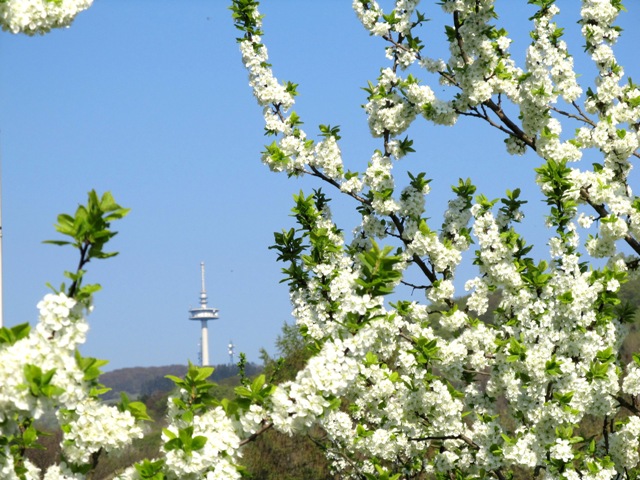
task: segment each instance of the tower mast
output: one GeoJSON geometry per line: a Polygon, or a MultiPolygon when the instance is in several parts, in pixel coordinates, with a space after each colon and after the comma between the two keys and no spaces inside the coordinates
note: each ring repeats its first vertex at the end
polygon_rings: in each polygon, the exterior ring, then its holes
{"type": "Polygon", "coordinates": [[[201,282],[200,307],[190,309],[189,311],[190,315],[188,319],[201,322],[201,353],[200,357],[202,366],[206,366],[209,365],[208,331],[208,321],[218,319],[218,309],[212,308],[207,306],[207,296],[205,284],[205,266],[204,262],[201,262],[201,282]]]}

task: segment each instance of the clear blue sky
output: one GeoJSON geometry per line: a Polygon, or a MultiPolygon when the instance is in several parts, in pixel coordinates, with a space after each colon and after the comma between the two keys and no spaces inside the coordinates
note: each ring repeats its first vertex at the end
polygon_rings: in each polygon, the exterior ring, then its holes
{"type": "MultiPolygon", "coordinates": [[[[101,283],[104,289],[97,294],[85,354],[110,360],[109,368],[197,362],[200,324],[188,321],[188,309],[198,303],[201,261],[206,262],[209,305],[220,309],[220,320],[210,325],[210,355],[212,364],[228,362],[226,346],[230,339],[255,362],[262,346],[270,351],[284,321],[291,321],[288,295],[272,250],[273,232],[292,226],[289,216],[292,194],[319,185],[270,173],[259,161],[264,143],[262,115],[251,94],[235,40],[236,35],[226,1],[184,0],[96,0],[92,8],[78,16],[72,28],[33,38],[0,33],[0,150],[2,157],[2,223],[4,239],[4,315],[7,326],[37,319],[36,303],[47,291],[45,283],[60,284],[64,269],[73,269],[78,261],[71,250],[40,243],[56,237],[53,227],[58,212],[73,212],[89,190],[111,190],[119,204],[133,209],[127,218],[112,225],[120,232],[111,247],[121,252],[117,258],[88,265],[88,281],[101,283]]],[[[265,0],[265,37],[277,78],[301,84],[296,109],[309,135],[315,135],[319,124],[341,125],[346,167],[362,172],[378,141],[370,139],[361,105],[366,102],[362,87],[387,65],[381,40],[369,37],[359,24],[347,0],[304,2],[265,0]]],[[[437,227],[451,184],[469,175],[488,197],[500,196],[506,188],[522,187],[531,200],[529,234],[544,239],[535,188],[530,185],[537,161],[534,157],[514,158],[505,154],[501,137],[480,123],[462,121],[458,128],[431,127],[422,122],[409,133],[418,151],[402,164],[434,179],[428,203],[437,227]]],[[[618,23],[628,28],[618,51],[628,74],[640,78],[635,52],[639,43],[640,9],[628,1],[630,11],[618,23]]],[[[432,19],[424,38],[438,40],[434,46],[443,52],[438,8],[425,1],[422,10],[432,19]]],[[[356,225],[346,200],[336,217],[347,232],[356,225]]],[[[510,32],[516,7],[530,14],[523,1],[498,3],[498,12],[506,4],[510,32]]],[[[528,44],[526,24],[519,24],[513,53],[528,44]]],[[[579,42],[572,50],[577,56],[582,53],[579,42]]],[[[557,4],[576,6],[577,2],[565,0],[557,4]]],[[[565,25],[575,31],[575,17],[565,25]]]]}

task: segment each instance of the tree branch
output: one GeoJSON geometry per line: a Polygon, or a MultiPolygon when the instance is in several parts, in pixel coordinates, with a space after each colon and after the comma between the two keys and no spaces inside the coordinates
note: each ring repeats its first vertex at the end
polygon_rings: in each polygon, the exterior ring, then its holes
{"type": "MultiPolygon", "coordinates": [[[[588,192],[588,187],[581,187],[580,191],[580,195],[583,200],[589,205],[599,214],[600,218],[605,218],[609,216],[609,212],[607,210],[604,205],[594,203],[590,196],[588,192]]],[[[640,255],[640,244],[634,237],[627,233],[624,238],[625,242],[638,254],[640,255]]]]}
{"type": "Polygon", "coordinates": [[[256,440],[260,435],[264,433],[268,430],[273,427],[273,423],[268,423],[265,425],[259,430],[240,442],[239,447],[243,446],[251,442],[256,440]]]}

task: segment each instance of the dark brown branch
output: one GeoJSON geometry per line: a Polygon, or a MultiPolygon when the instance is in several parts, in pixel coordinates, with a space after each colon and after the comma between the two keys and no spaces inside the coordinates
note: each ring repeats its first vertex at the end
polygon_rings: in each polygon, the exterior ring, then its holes
{"type": "MultiPolygon", "coordinates": [[[[596,204],[591,198],[588,192],[588,187],[581,187],[580,191],[580,195],[583,200],[588,204],[599,214],[600,218],[605,218],[609,216],[609,213],[603,204],[596,204]]],[[[638,254],[640,255],[640,244],[634,237],[627,233],[624,238],[625,242],[638,254]]]]}
{"type": "Polygon", "coordinates": [[[579,111],[580,115],[577,115],[567,112],[556,107],[551,106],[550,109],[563,116],[577,120],[585,123],[593,127],[596,127],[596,123],[585,115],[579,108],[575,102],[572,103],[579,111]]]}
{"type": "MultiPolygon", "coordinates": [[[[432,283],[438,280],[434,272],[432,272],[423,260],[419,256],[414,254],[412,260],[432,283]]],[[[307,172],[311,175],[319,178],[334,186],[336,188],[340,190],[340,185],[338,182],[322,173],[317,167],[311,165],[311,173],[307,172]]],[[[410,243],[405,239],[401,237],[404,230],[401,220],[394,214],[390,214],[390,217],[399,234],[399,237],[406,246],[410,243]]],[[[355,199],[361,203],[370,206],[371,204],[367,199],[355,194],[347,192],[343,192],[355,199]]]]}
{"type": "Polygon", "coordinates": [[[273,423],[268,423],[265,425],[259,430],[240,442],[239,445],[240,447],[245,445],[251,442],[256,440],[260,435],[264,433],[268,430],[273,427],[273,423]]]}
{"type": "Polygon", "coordinates": [[[95,470],[99,462],[100,457],[103,451],[103,448],[100,448],[99,450],[92,453],[91,456],[91,469],[89,473],[87,474],[87,478],[92,479],[95,472],[95,470]]]}
{"type": "MultiPolygon", "coordinates": [[[[513,122],[504,112],[501,106],[497,105],[491,98],[482,103],[496,114],[496,115],[510,131],[506,133],[513,134],[534,150],[536,150],[535,144],[535,140],[525,134],[520,127],[513,122]]],[[[461,56],[466,65],[470,65],[470,59],[464,50],[464,46],[462,38],[459,31],[460,27],[459,12],[455,11],[453,14],[454,25],[456,34],[456,39],[461,56]]]]}
{"type": "MultiPolygon", "coordinates": [[[[487,114],[482,114],[477,111],[477,109],[472,109],[473,113],[467,112],[463,112],[459,111],[457,112],[459,115],[472,117],[481,119],[487,122],[491,126],[510,136],[515,136],[523,141],[521,137],[517,135],[511,130],[502,125],[497,123],[490,118],[487,114]]],[[[526,144],[530,146],[532,145],[526,144]]]]}
{"type": "Polygon", "coordinates": [[[332,185],[338,189],[342,192],[353,198],[359,202],[366,205],[370,205],[370,202],[366,199],[356,194],[350,192],[346,192],[342,191],[340,183],[333,179],[327,176],[319,170],[314,166],[310,166],[312,172],[305,171],[308,175],[314,176],[323,180],[332,185]]]}
{"type": "MultiPolygon", "coordinates": [[[[82,269],[90,260],[87,256],[89,250],[92,244],[86,241],[80,246],[80,258],[78,266],[76,270],[77,275],[82,269]]],[[[74,298],[78,287],[78,281],[77,279],[72,282],[69,288],[68,295],[69,297],[74,298]]]]}
{"type": "Polygon", "coordinates": [[[624,399],[624,397],[620,396],[614,396],[615,400],[619,403],[619,405],[625,408],[636,415],[636,416],[640,416],[640,410],[636,406],[624,399]]]}
{"type": "Polygon", "coordinates": [[[491,376],[491,374],[487,372],[474,370],[467,369],[463,369],[463,372],[473,374],[487,376],[491,376]]]}
{"type": "Polygon", "coordinates": [[[605,444],[605,450],[608,455],[609,451],[609,434],[607,426],[607,421],[608,417],[606,414],[603,421],[603,433],[605,444]]]}
{"type": "Polygon", "coordinates": [[[463,434],[458,435],[438,436],[416,437],[415,438],[411,437],[407,438],[412,441],[421,441],[442,440],[460,440],[472,447],[479,450],[479,446],[474,442],[463,434]]]}
{"type": "Polygon", "coordinates": [[[523,132],[518,125],[517,125],[506,115],[501,107],[495,104],[495,102],[491,99],[484,101],[483,104],[493,111],[500,120],[511,130],[512,134],[519,138],[521,140],[527,145],[535,151],[536,151],[535,139],[530,137],[523,132]]]}
{"type": "Polygon", "coordinates": [[[464,46],[462,38],[459,31],[461,25],[459,19],[459,12],[454,10],[453,15],[454,24],[456,35],[456,39],[458,47],[460,51],[460,54],[466,66],[470,64],[470,59],[464,50],[463,46],[464,46]]]}
{"type": "Polygon", "coordinates": [[[415,285],[409,282],[407,282],[403,280],[402,279],[400,283],[401,283],[406,286],[413,288],[414,290],[418,289],[419,290],[426,290],[431,288],[431,286],[423,285],[415,285]]]}

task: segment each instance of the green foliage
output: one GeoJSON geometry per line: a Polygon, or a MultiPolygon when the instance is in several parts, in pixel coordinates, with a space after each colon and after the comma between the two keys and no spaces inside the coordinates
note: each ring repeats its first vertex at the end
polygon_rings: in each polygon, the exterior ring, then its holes
{"type": "MultiPolygon", "coordinates": [[[[259,36],[263,35],[263,31],[259,28],[256,20],[252,14],[260,2],[253,0],[235,0],[230,8],[235,27],[244,32],[246,37],[259,36]]],[[[244,37],[236,39],[240,42],[244,37]]]]}
{"type": "Polygon", "coordinates": [[[179,398],[174,398],[174,402],[182,409],[195,412],[202,411],[208,406],[215,405],[216,401],[209,395],[210,389],[216,385],[207,380],[214,371],[214,367],[197,367],[189,362],[189,369],[184,379],[170,375],[165,376],[175,383],[177,387],[185,390],[188,394],[188,399],[186,402],[179,398]]]}
{"type": "Polygon", "coordinates": [[[507,198],[500,199],[503,206],[498,210],[504,215],[511,220],[518,222],[521,221],[521,218],[514,218],[514,214],[519,211],[521,206],[527,203],[527,201],[518,199],[521,192],[518,188],[512,191],[507,189],[507,198]]]}
{"type": "Polygon", "coordinates": [[[33,419],[24,419],[18,423],[18,429],[16,433],[5,436],[0,436],[0,448],[4,447],[8,448],[8,452],[14,458],[15,466],[14,470],[20,479],[24,479],[27,472],[24,462],[24,455],[27,450],[40,450],[44,448],[39,442],[39,437],[44,434],[34,426],[33,419]]]}
{"type": "Polygon", "coordinates": [[[290,159],[285,153],[281,150],[276,141],[275,140],[272,144],[265,146],[266,150],[262,153],[269,156],[275,164],[282,164],[283,168],[289,163],[290,159]]]}
{"type": "MultiPolygon", "coordinates": [[[[409,176],[411,181],[410,184],[416,191],[422,192],[427,185],[432,181],[426,178],[426,173],[422,172],[415,176],[410,172],[408,172],[408,176],[409,176]]],[[[409,140],[412,144],[413,142],[409,140]]]]}
{"type": "Polygon", "coordinates": [[[164,460],[151,461],[146,459],[139,463],[134,466],[142,479],[149,480],[165,480],[165,475],[161,471],[164,465],[164,460]]]}
{"type": "Polygon", "coordinates": [[[53,369],[43,372],[39,366],[31,364],[26,364],[24,367],[24,374],[27,383],[23,385],[23,388],[28,389],[31,395],[35,397],[43,397],[50,398],[65,391],[51,382],[57,370],[53,369]]]}
{"type": "Polygon", "coordinates": [[[340,129],[340,127],[338,126],[331,127],[330,125],[320,125],[319,127],[321,134],[321,136],[326,137],[324,138],[334,137],[336,141],[341,139],[341,136],[339,135],[340,129]]]}
{"type": "Polygon", "coordinates": [[[408,351],[413,354],[418,363],[426,366],[431,362],[441,359],[438,357],[439,349],[437,345],[437,339],[428,339],[420,337],[414,337],[412,339],[414,347],[408,351]]]}
{"type": "Polygon", "coordinates": [[[372,248],[369,250],[359,255],[361,266],[361,276],[356,280],[360,288],[357,294],[361,295],[368,294],[372,296],[386,295],[392,293],[395,285],[402,277],[402,272],[394,268],[401,260],[400,255],[391,255],[393,248],[390,246],[386,246],[381,250],[375,242],[372,242],[372,248]]]}
{"type": "Polygon", "coordinates": [[[551,189],[546,195],[546,202],[551,208],[551,213],[548,218],[551,224],[556,226],[556,230],[562,239],[566,239],[567,235],[566,228],[572,220],[577,207],[576,201],[567,197],[567,192],[573,188],[573,184],[569,177],[571,170],[567,165],[567,161],[557,162],[548,158],[546,165],[535,169],[540,178],[540,181],[549,185],[551,189]]]}
{"type": "Polygon", "coordinates": [[[13,345],[18,341],[28,336],[30,332],[30,325],[27,323],[23,323],[10,328],[8,327],[4,327],[0,328],[0,345],[4,344],[7,345],[13,345]]]}
{"type": "Polygon", "coordinates": [[[546,374],[550,376],[554,376],[562,374],[562,370],[561,368],[562,362],[557,360],[556,355],[553,355],[551,359],[546,362],[545,366],[545,370],[546,374]]]}
{"type": "Polygon", "coordinates": [[[401,477],[400,473],[392,475],[389,471],[385,469],[378,465],[375,465],[376,470],[376,474],[366,473],[364,475],[367,480],[397,480],[401,477]]]}
{"type": "Polygon", "coordinates": [[[103,386],[98,380],[101,373],[100,367],[106,365],[109,361],[88,357],[82,357],[79,351],[76,350],[75,355],[76,362],[80,370],[84,372],[83,380],[89,384],[90,391],[89,392],[90,396],[96,397],[109,391],[110,389],[103,386]]]}
{"type": "Polygon", "coordinates": [[[237,403],[244,409],[248,409],[253,404],[262,405],[268,397],[272,394],[275,389],[275,385],[270,385],[266,383],[266,379],[264,374],[263,374],[256,377],[248,388],[244,386],[239,386],[234,389],[237,396],[237,403]]]}
{"type": "Polygon", "coordinates": [[[509,341],[509,345],[508,350],[509,355],[507,357],[507,362],[524,361],[526,358],[526,349],[525,345],[512,336],[509,341]]]}
{"type": "Polygon", "coordinates": [[[120,412],[129,411],[132,416],[138,421],[150,421],[152,420],[147,413],[146,405],[144,403],[137,401],[131,402],[125,392],[121,392],[121,402],[117,405],[120,412]]]}
{"type": "MultiPolygon", "coordinates": [[[[306,196],[302,191],[294,197],[295,205],[292,209],[292,214],[295,218],[300,228],[296,230],[292,229],[274,233],[275,244],[270,247],[278,252],[277,260],[289,263],[288,267],[281,269],[285,276],[281,282],[288,282],[291,291],[306,287],[310,278],[310,269],[317,265],[324,263],[328,257],[341,252],[341,247],[334,242],[331,236],[340,232],[335,228],[331,230],[317,225],[324,215],[330,199],[319,189],[313,191],[313,194],[306,196]]],[[[327,136],[337,134],[337,127],[326,126],[327,136]]],[[[329,279],[324,279],[323,282],[328,285],[329,279]]]]}
{"type": "MultiPolygon", "coordinates": [[[[76,272],[65,271],[64,275],[72,281],[68,291],[67,295],[79,301],[89,301],[93,293],[100,289],[98,284],[82,286],[82,282],[85,272],[82,268],[93,259],[105,259],[115,256],[118,252],[105,252],[104,248],[107,242],[118,233],[109,229],[112,221],[120,219],[127,215],[129,210],[117,204],[110,192],[105,192],[100,199],[93,189],[88,195],[87,205],[79,205],[74,215],[66,214],[59,214],[55,227],[58,232],[71,238],[71,240],[50,240],[43,242],[61,246],[70,245],[80,251],[80,260],[76,272]]],[[[64,282],[58,291],[65,291],[64,282]]]]}
{"type": "Polygon", "coordinates": [[[289,267],[281,269],[285,276],[279,283],[289,282],[289,286],[293,289],[300,288],[306,284],[308,277],[297,260],[308,245],[303,244],[304,238],[296,236],[296,231],[292,228],[287,231],[284,230],[280,233],[274,232],[275,245],[270,246],[269,249],[274,249],[279,252],[277,260],[290,263],[289,267]]]}
{"type": "Polygon", "coordinates": [[[162,430],[169,439],[164,446],[165,450],[169,451],[177,449],[183,450],[188,455],[203,448],[207,441],[207,437],[199,435],[193,437],[194,426],[189,426],[183,429],[179,429],[178,435],[176,435],[171,431],[167,429],[162,430]]]}

